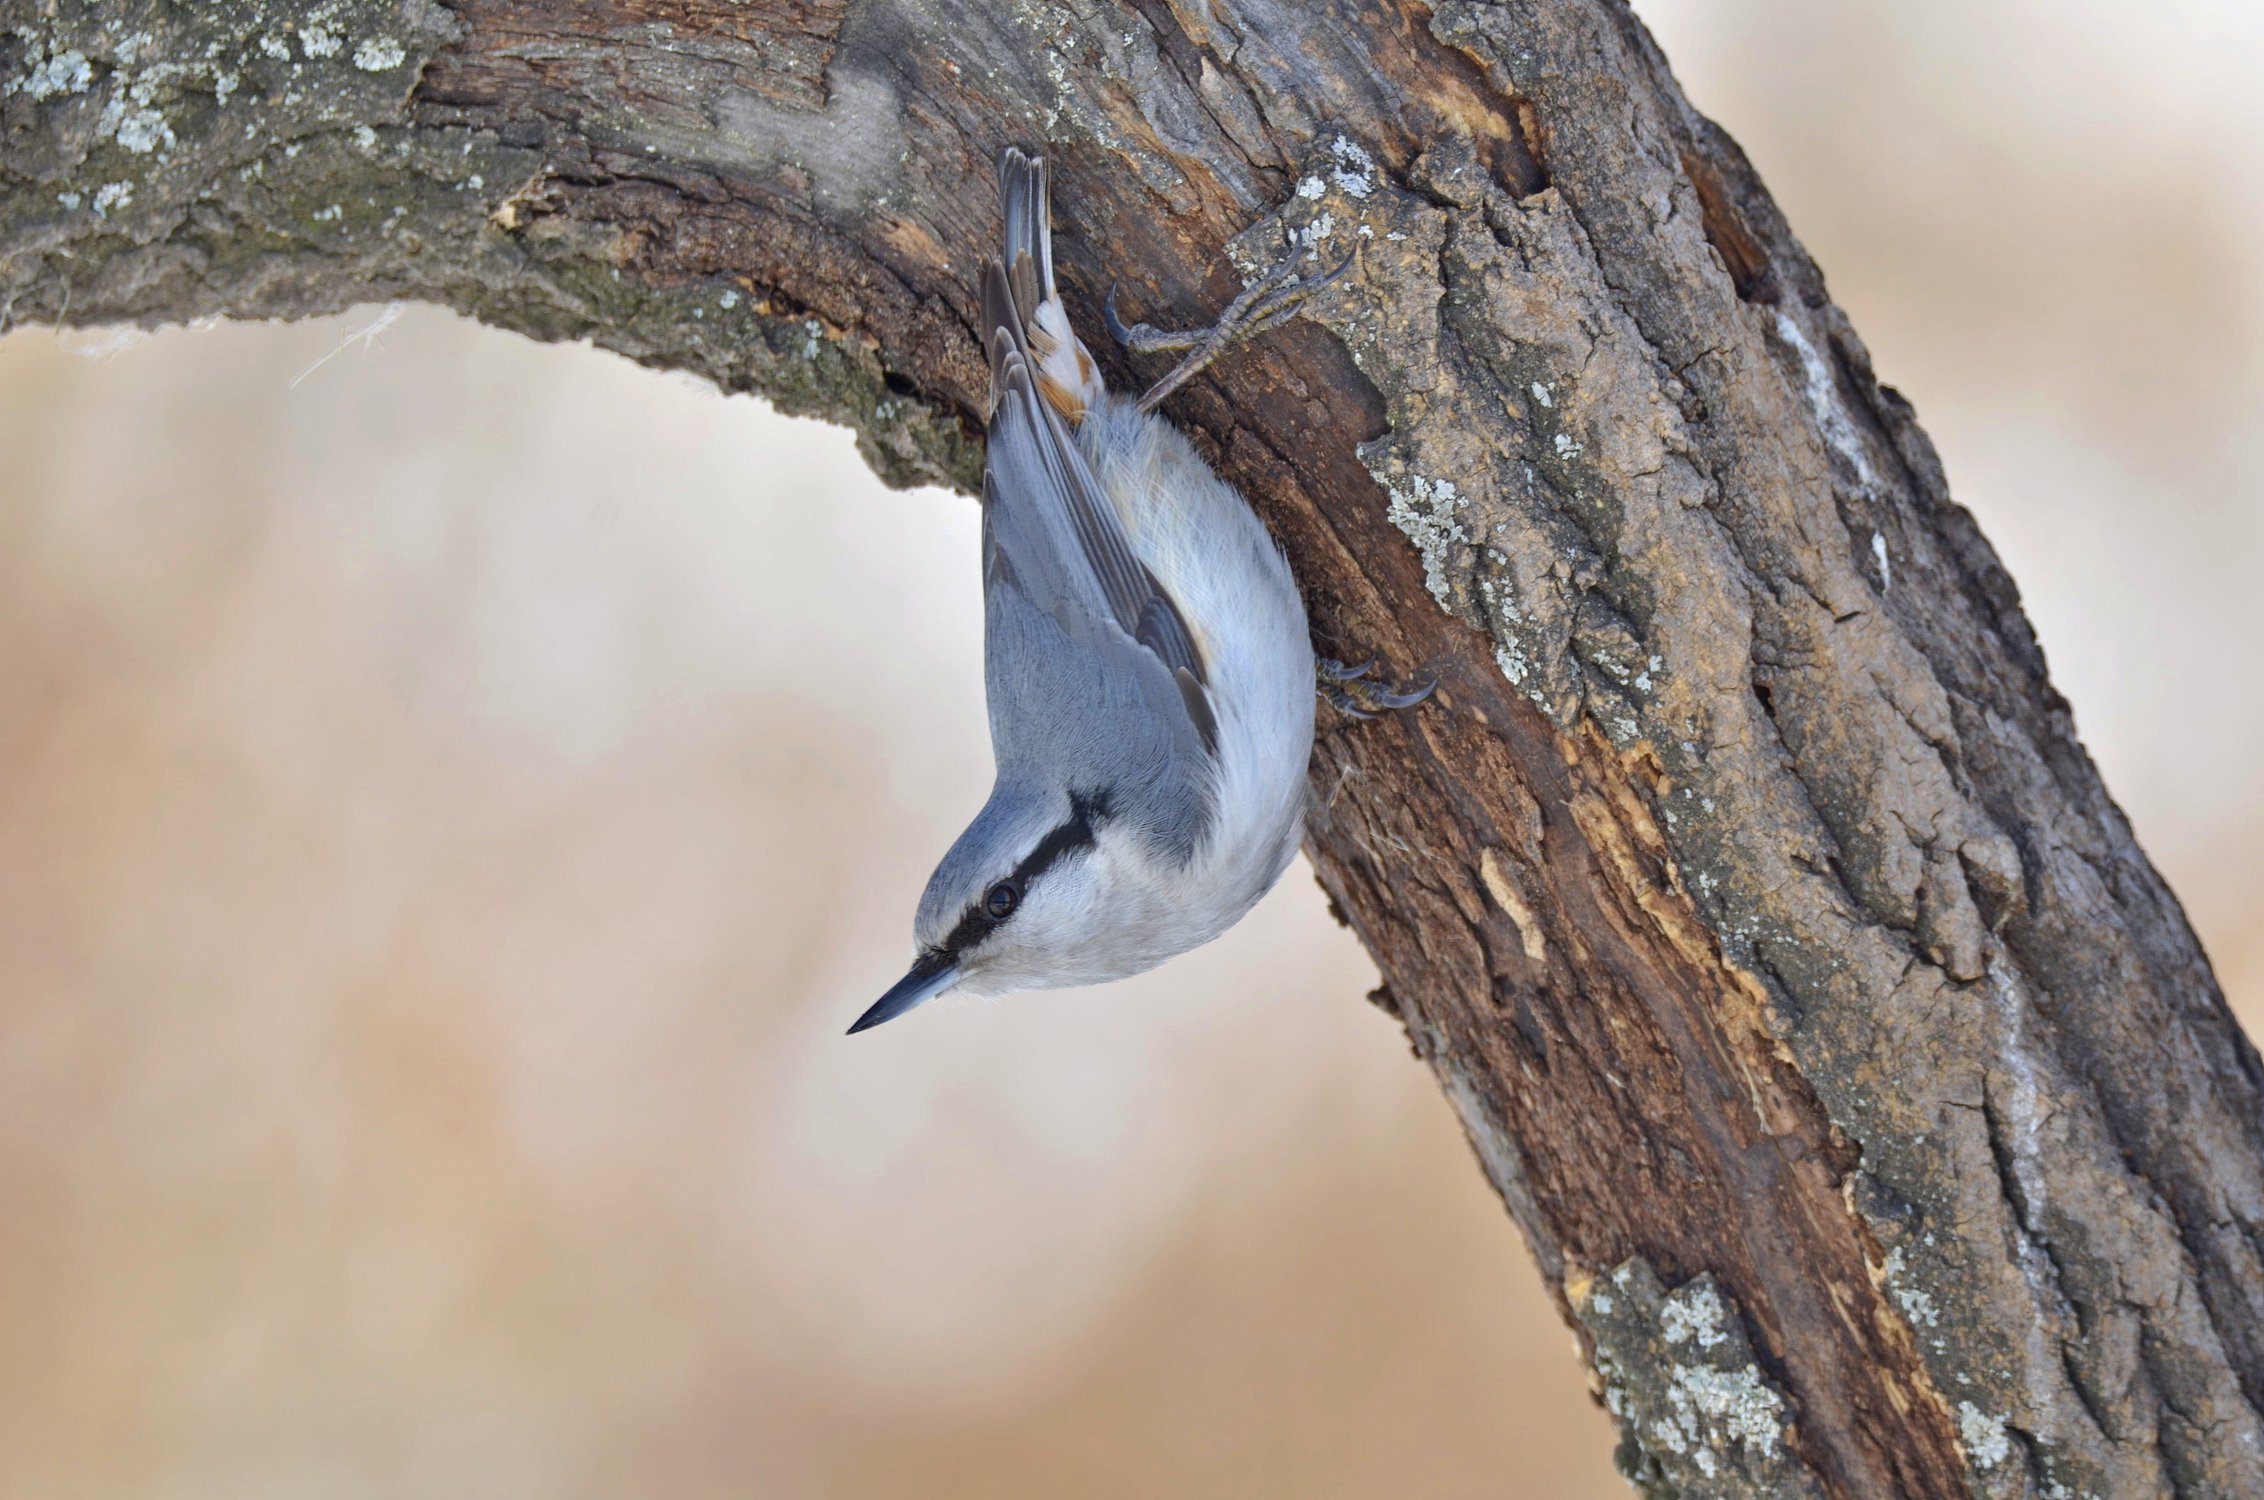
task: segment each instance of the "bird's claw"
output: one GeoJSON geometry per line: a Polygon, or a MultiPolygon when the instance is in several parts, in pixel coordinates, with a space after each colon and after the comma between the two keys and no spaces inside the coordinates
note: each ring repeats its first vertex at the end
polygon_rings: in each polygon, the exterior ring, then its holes
{"type": "Polygon", "coordinates": [[[1438,686],[1435,679],[1413,690],[1401,691],[1368,677],[1377,664],[1371,659],[1353,667],[1326,657],[1316,660],[1317,690],[1334,708],[1354,719],[1371,719],[1379,713],[1412,707],[1428,699],[1438,686]]]}
{"type": "Polygon", "coordinates": [[[1342,279],[1355,264],[1356,251],[1329,271],[1302,278],[1294,275],[1304,248],[1293,239],[1286,255],[1242,290],[1222,311],[1216,323],[1208,329],[1177,331],[1159,329],[1145,323],[1124,324],[1116,308],[1116,290],[1113,286],[1103,304],[1104,321],[1111,336],[1134,354],[1188,350],[1179,363],[1138,399],[1138,409],[1146,413],[1234,345],[1290,319],[1304,302],[1342,279]]]}
{"type": "Polygon", "coordinates": [[[1144,322],[1128,325],[1123,322],[1117,308],[1118,285],[1112,284],[1104,300],[1103,313],[1105,326],[1111,337],[1122,346],[1136,354],[1142,354],[1192,348],[1202,341],[1203,334],[1199,332],[1176,332],[1157,328],[1144,322]]]}

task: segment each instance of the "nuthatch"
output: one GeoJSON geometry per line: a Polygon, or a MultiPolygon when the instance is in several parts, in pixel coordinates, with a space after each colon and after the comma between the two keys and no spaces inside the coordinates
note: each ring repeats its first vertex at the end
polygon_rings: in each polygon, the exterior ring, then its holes
{"type": "MultiPolygon", "coordinates": [[[[1235,300],[1212,330],[1191,336],[1120,324],[1110,297],[1107,324],[1132,350],[1188,349],[1180,365],[1137,401],[1107,391],[1054,286],[1045,164],[1009,147],[998,162],[1004,209],[1003,257],[983,270],[983,323],[991,372],[982,519],[986,686],[996,777],[989,799],[931,876],[915,917],[917,955],[908,973],[858,1019],[851,1033],[881,1024],[950,989],[985,994],[1103,982],[1143,972],[1226,931],[1272,887],[1300,845],[1317,670],[1301,599],[1281,552],[1250,509],[1154,406],[1233,342],[1277,323],[1344,270],[1296,281],[1286,261],[1235,300]]],[[[1422,696],[1365,691],[1366,706],[1399,707],[1422,696]]]]}

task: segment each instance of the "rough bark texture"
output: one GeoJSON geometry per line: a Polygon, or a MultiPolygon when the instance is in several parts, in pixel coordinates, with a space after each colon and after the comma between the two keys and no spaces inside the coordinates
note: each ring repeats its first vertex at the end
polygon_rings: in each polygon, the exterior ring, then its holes
{"type": "Polygon", "coordinates": [[[1068,294],[1087,311],[1114,279],[1137,316],[1195,322],[1292,231],[1322,264],[1358,250],[1358,272],[1301,324],[1226,362],[1170,408],[1282,538],[1326,650],[1440,676],[1432,705],[1370,724],[1329,723],[1316,749],[1310,850],[1329,893],[1381,964],[1386,1004],[1440,1079],[1596,1366],[1631,1478],[1654,1495],[2264,1496],[2264,1068],[2229,1016],[2194,937],[2080,747],[2005,573],[1735,145],[1693,110],[1621,0],[1294,2],[1282,0],[341,0],[196,6],[0,0],[0,323],[302,316],[374,299],[427,298],[544,339],[581,338],[849,424],[884,478],[969,485],[978,471],[974,269],[996,236],[992,154],[1009,140],[1052,152],[1068,294]]]}

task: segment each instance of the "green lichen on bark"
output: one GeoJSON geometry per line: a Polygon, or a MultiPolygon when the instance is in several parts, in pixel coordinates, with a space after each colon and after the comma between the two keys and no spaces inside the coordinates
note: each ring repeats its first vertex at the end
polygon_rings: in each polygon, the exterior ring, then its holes
{"type": "Polygon", "coordinates": [[[25,322],[165,324],[209,316],[292,319],[338,312],[360,301],[429,300],[542,340],[588,340],[646,363],[694,371],[727,390],[760,393],[784,410],[851,425],[867,460],[888,484],[975,485],[980,452],[955,413],[891,388],[877,352],[810,318],[768,309],[725,276],[689,281],[624,274],[618,245],[602,231],[558,234],[514,198],[543,182],[543,153],[485,128],[424,126],[412,118],[411,93],[432,55],[462,35],[457,18],[430,0],[332,0],[306,7],[256,3],[35,6],[16,0],[0,7],[0,329],[25,322]]]}

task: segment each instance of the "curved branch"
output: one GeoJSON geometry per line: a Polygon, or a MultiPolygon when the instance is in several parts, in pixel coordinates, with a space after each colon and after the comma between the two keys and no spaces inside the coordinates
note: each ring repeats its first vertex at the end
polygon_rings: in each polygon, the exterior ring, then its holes
{"type": "Polygon", "coordinates": [[[1234,250],[1263,263],[1285,232],[1360,265],[1311,315],[1188,387],[1173,410],[1291,553],[1324,650],[1439,675],[1432,707],[1322,735],[1309,846],[1324,885],[1384,971],[1379,993],[1442,1083],[1603,1379],[1629,1473],[1655,1494],[2264,1494],[2264,1067],[2230,1018],[2196,942],[2078,744],[2005,573],[1738,150],[1685,101],[1648,37],[1619,0],[967,4],[964,0],[369,0],[145,10],[8,0],[0,72],[0,322],[301,316],[376,298],[427,298],[543,339],[581,338],[851,425],[884,479],[971,485],[982,382],[971,272],[994,234],[988,163],[1001,142],[1041,143],[1056,156],[1062,280],[1085,309],[1116,281],[1143,316],[1190,322],[1232,295],[1234,250]]]}

